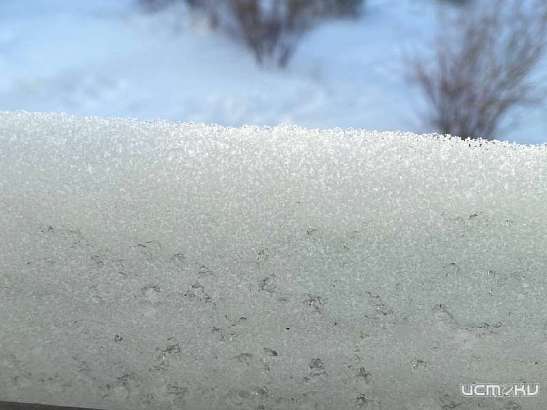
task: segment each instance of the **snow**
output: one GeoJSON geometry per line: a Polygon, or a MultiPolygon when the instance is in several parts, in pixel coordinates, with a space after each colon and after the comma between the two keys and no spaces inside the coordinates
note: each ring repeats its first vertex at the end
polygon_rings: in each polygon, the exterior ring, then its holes
{"type": "Polygon", "coordinates": [[[498,383],[541,382],[547,379],[545,323],[547,267],[547,147],[460,140],[437,136],[341,129],[319,130],[291,126],[227,128],[207,125],[82,117],[54,114],[0,113],[0,325],[0,399],[116,409],[435,409],[439,408],[538,409],[547,407],[546,397],[494,400],[463,398],[459,384],[484,381],[498,383]]]}
{"type": "MultiPolygon", "coordinates": [[[[417,88],[410,87],[406,80],[405,58],[417,51],[426,52],[438,25],[438,14],[446,13],[447,2],[428,0],[368,0],[364,17],[354,21],[334,21],[322,25],[304,37],[287,71],[258,68],[250,53],[221,34],[211,32],[183,8],[148,15],[139,11],[131,0],[115,1],[98,1],[27,0],[23,2],[5,1],[0,3],[0,109],[48,112],[65,112],[82,115],[119,116],[149,120],[158,119],[215,123],[227,126],[292,124],[317,128],[347,127],[386,130],[409,130],[422,133],[431,131],[423,127],[418,115],[424,110],[417,88]]],[[[500,132],[500,138],[523,143],[542,143],[547,141],[547,118],[544,107],[522,110],[510,117],[500,132]]]]}

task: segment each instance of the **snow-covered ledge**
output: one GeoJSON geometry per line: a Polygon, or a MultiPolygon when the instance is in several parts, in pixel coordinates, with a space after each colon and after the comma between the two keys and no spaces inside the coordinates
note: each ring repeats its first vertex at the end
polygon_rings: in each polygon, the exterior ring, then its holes
{"type": "Polygon", "coordinates": [[[547,147],[471,142],[446,137],[340,129],[321,131],[291,127],[230,129],[214,126],[75,117],[55,114],[0,113],[0,400],[37,402],[109,409],[423,409],[480,408],[546,408],[547,392],[534,397],[491,400],[463,397],[460,384],[485,382],[496,383],[541,382],[547,380],[547,147]]]}

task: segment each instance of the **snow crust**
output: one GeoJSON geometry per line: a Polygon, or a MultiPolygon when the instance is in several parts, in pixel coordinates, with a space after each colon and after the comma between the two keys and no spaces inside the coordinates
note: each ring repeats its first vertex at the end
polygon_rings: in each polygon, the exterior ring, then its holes
{"type": "Polygon", "coordinates": [[[340,129],[320,131],[289,126],[225,128],[219,126],[80,117],[57,114],[0,113],[0,400],[18,400],[113,409],[490,409],[546,409],[547,396],[521,399],[468,399],[460,395],[460,384],[479,382],[510,383],[547,381],[547,290],[547,147],[480,141],[470,142],[441,136],[340,129]]]}

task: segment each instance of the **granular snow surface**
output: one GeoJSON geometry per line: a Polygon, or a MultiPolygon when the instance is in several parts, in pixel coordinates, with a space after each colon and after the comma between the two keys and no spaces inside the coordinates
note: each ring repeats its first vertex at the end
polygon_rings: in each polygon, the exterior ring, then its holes
{"type": "Polygon", "coordinates": [[[67,116],[60,114],[0,113],[0,399],[110,409],[477,409],[546,409],[547,395],[542,389],[537,397],[492,399],[463,397],[461,383],[543,383],[547,378],[547,147],[463,140],[438,136],[336,129],[321,131],[294,127],[242,128],[67,116]]]}

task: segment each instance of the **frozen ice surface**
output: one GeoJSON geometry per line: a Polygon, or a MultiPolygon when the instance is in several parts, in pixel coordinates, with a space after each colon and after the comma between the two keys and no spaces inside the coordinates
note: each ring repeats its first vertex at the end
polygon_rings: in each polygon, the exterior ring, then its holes
{"type": "Polygon", "coordinates": [[[0,113],[0,400],[25,401],[115,409],[523,409],[546,409],[546,392],[534,398],[477,400],[462,397],[460,383],[487,382],[497,383],[544,382],[547,378],[547,147],[463,141],[446,137],[336,129],[321,131],[292,127],[244,128],[77,117],[55,114],[0,113]]]}

